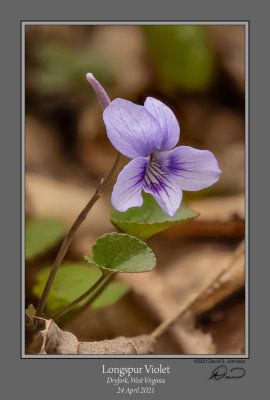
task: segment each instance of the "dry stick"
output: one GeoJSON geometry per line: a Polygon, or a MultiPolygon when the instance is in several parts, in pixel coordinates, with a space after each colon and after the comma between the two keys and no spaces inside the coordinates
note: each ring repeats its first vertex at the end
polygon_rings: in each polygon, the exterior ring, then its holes
{"type": "Polygon", "coordinates": [[[105,179],[102,179],[96,190],[95,194],[93,196],[79,215],[73,224],[70,230],[65,237],[53,265],[45,287],[36,311],[36,316],[41,316],[44,310],[49,293],[57,271],[68,249],[75,234],[80,226],[87,216],[92,207],[101,196],[104,188],[112,178],[116,170],[121,156],[118,151],[115,161],[111,170],[105,179]]]}
{"type": "Polygon", "coordinates": [[[113,275],[115,273],[113,272],[105,272],[94,285],[90,287],[87,291],[80,296],[71,303],[66,306],[49,318],[55,320],[63,315],[72,309],[83,300],[94,292],[108,277],[113,275]]]}
{"type": "Polygon", "coordinates": [[[237,248],[234,254],[233,258],[229,264],[226,269],[220,272],[213,278],[209,279],[200,291],[199,293],[194,293],[187,297],[185,302],[181,304],[180,308],[170,317],[162,322],[150,335],[154,340],[158,337],[163,334],[163,333],[174,321],[180,317],[197,302],[212,285],[221,278],[223,274],[227,272],[233,265],[236,260],[243,254],[244,250],[244,240],[237,248]]]}

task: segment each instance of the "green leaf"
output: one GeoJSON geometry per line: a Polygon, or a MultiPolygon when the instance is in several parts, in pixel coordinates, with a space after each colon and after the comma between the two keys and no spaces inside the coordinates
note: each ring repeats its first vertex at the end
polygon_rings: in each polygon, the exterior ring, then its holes
{"type": "Polygon", "coordinates": [[[118,272],[134,273],[147,272],[153,269],[156,264],[156,259],[154,254],[150,248],[145,243],[130,235],[114,233],[110,233],[104,235],[98,239],[92,249],[93,257],[87,255],[84,257],[87,261],[96,265],[102,269],[118,272]]]}
{"type": "Polygon", "coordinates": [[[120,212],[114,209],[111,211],[111,220],[114,225],[121,230],[142,240],[144,240],[159,232],[172,226],[185,222],[198,216],[198,213],[187,208],[182,204],[172,217],[166,214],[159,206],[152,196],[144,193],[143,195],[144,201],[142,207],[135,207],[131,208],[125,212],[120,212]]]}
{"type": "Polygon", "coordinates": [[[149,44],[149,49],[153,57],[157,71],[159,72],[160,82],[165,91],[180,88],[186,90],[202,90],[208,87],[214,76],[214,53],[207,35],[207,29],[205,26],[193,25],[149,25],[144,27],[144,31],[149,44]]]}
{"type": "Polygon", "coordinates": [[[64,234],[66,229],[65,223],[60,220],[49,218],[44,218],[40,219],[35,219],[27,220],[25,226],[25,255],[26,261],[46,251],[58,242],[64,234]]]}
{"type": "MultiPolygon", "coordinates": [[[[92,304],[91,307],[95,308],[99,308],[115,304],[121,298],[128,292],[130,288],[129,285],[117,281],[113,281],[108,284],[108,285],[92,304]]],[[[96,293],[94,292],[93,296],[96,293]]]]}
{"type": "MultiPolygon", "coordinates": [[[[60,267],[57,273],[50,292],[46,305],[46,311],[50,314],[60,309],[73,301],[86,291],[101,277],[102,273],[99,268],[81,263],[63,263],[60,267]]],[[[111,305],[117,302],[129,290],[129,286],[120,282],[110,282],[104,290],[93,303],[91,306],[97,308],[111,305]]],[[[51,269],[51,267],[44,267],[39,273],[37,277],[37,282],[33,289],[33,294],[39,298],[41,297],[44,288],[51,269]]],[[[89,300],[89,296],[79,304],[76,308],[78,308],[85,304],[89,300]]],[[[92,297],[95,293],[93,291],[92,297]]]]}

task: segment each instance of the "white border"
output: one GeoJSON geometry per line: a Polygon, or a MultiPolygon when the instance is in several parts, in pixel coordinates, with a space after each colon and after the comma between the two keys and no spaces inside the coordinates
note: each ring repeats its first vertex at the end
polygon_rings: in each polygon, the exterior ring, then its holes
{"type": "Polygon", "coordinates": [[[182,21],[119,21],[115,22],[107,21],[63,21],[58,22],[32,21],[21,21],[21,52],[22,58],[21,63],[21,112],[22,136],[21,140],[22,146],[22,156],[21,154],[22,163],[21,168],[22,172],[21,176],[22,182],[22,196],[21,201],[22,207],[21,212],[22,218],[21,222],[22,230],[21,234],[22,238],[22,249],[21,253],[22,259],[22,274],[21,276],[22,286],[21,290],[22,296],[21,302],[22,306],[22,329],[21,358],[29,358],[34,359],[47,358],[79,359],[77,358],[98,359],[180,359],[193,359],[198,358],[202,359],[206,358],[213,359],[227,358],[232,359],[245,359],[249,358],[249,270],[249,256],[248,252],[249,236],[248,228],[249,224],[249,218],[248,214],[249,206],[249,201],[248,197],[249,191],[249,81],[249,21],[182,21]],[[241,25],[245,26],[245,222],[246,220],[245,229],[245,329],[245,354],[241,355],[230,354],[220,355],[158,355],[60,355],[29,355],[25,354],[25,309],[24,305],[25,299],[25,26],[28,25],[192,25],[241,25]]]}

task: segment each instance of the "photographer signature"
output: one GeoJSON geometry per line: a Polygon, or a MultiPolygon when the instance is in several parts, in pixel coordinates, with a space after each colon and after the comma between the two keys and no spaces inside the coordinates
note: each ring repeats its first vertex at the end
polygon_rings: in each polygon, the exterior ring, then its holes
{"type": "Polygon", "coordinates": [[[229,369],[224,365],[220,365],[213,370],[209,379],[219,380],[224,378],[227,379],[238,379],[244,377],[246,373],[244,368],[238,367],[236,367],[229,369]]]}

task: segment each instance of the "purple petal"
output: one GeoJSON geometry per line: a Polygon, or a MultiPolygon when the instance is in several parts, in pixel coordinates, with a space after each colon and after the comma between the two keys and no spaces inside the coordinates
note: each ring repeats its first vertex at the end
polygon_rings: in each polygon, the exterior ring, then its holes
{"type": "Polygon", "coordinates": [[[171,109],[160,101],[155,99],[149,96],[144,103],[145,108],[157,119],[161,127],[163,139],[161,145],[159,149],[163,151],[172,149],[178,142],[180,134],[180,128],[177,120],[174,114],[171,109]]]}
{"type": "Polygon", "coordinates": [[[93,88],[96,93],[98,97],[103,110],[110,104],[110,100],[105,90],[98,81],[97,81],[92,73],[87,73],[86,76],[86,78],[93,88]]]}
{"type": "Polygon", "coordinates": [[[143,183],[144,177],[147,169],[148,163],[148,159],[140,157],[129,162],[119,174],[115,185],[113,189],[111,200],[113,207],[119,211],[123,212],[132,207],[140,207],[143,203],[143,199],[141,194],[143,183]]]}
{"type": "Polygon", "coordinates": [[[126,100],[118,98],[111,102],[104,112],[103,116],[107,131],[108,138],[116,149],[127,157],[131,158],[144,157],[148,156],[159,148],[162,140],[161,128],[159,124],[152,114],[143,107],[126,100]]]}
{"type": "Polygon", "coordinates": [[[162,165],[154,156],[153,160],[148,166],[145,176],[143,185],[143,189],[146,193],[150,193],[155,199],[164,212],[171,216],[173,216],[179,207],[181,203],[182,197],[182,193],[179,182],[178,178],[162,165]]]}
{"type": "Polygon", "coordinates": [[[180,184],[182,190],[194,191],[202,189],[210,186],[219,180],[220,175],[222,171],[219,168],[217,160],[211,152],[206,150],[200,150],[185,146],[180,146],[169,152],[158,153],[158,160],[169,169],[174,175],[178,177],[180,184]]]}

